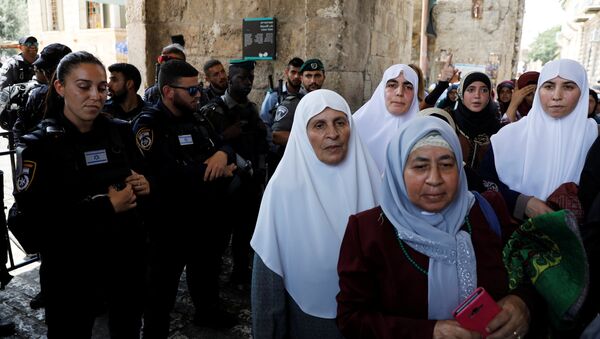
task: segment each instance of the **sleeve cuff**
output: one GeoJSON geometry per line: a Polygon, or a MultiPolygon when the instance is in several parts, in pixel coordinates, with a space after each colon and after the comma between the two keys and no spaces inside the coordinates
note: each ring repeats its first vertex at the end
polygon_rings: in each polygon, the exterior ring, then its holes
{"type": "Polygon", "coordinates": [[[515,206],[513,213],[514,217],[520,220],[524,220],[525,218],[525,211],[528,201],[533,197],[531,196],[526,195],[522,194],[519,194],[516,201],[515,206]]]}

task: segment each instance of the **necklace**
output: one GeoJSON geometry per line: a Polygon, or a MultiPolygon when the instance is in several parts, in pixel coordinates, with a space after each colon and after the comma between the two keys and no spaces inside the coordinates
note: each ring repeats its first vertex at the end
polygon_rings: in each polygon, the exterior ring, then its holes
{"type": "MultiPolygon", "coordinates": [[[[397,229],[394,226],[393,228],[396,234],[396,236],[399,242],[399,244],[404,255],[412,266],[416,269],[423,274],[427,276],[428,275],[428,271],[421,267],[410,255],[406,249],[404,245],[404,241],[400,239],[397,229]]],[[[471,236],[472,232],[472,226],[467,215],[465,218],[464,222],[467,226],[468,232],[471,236]]]]}

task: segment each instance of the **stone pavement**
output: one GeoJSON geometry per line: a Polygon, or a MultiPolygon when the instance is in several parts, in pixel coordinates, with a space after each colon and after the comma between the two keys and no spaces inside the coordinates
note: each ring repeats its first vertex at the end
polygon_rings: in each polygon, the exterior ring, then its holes
{"type": "MultiPolygon", "coordinates": [[[[168,338],[177,339],[234,339],[251,338],[250,331],[250,315],[249,292],[239,290],[224,283],[226,274],[222,275],[222,289],[221,295],[224,306],[231,313],[238,314],[239,324],[231,329],[220,331],[207,328],[200,328],[192,325],[193,309],[185,281],[185,272],[181,278],[176,304],[171,315],[171,332],[168,338]]],[[[12,272],[15,277],[8,285],[4,291],[0,291],[0,318],[15,321],[17,330],[15,335],[8,338],[46,338],[45,333],[44,314],[43,310],[32,310],[29,306],[29,300],[39,292],[39,264],[36,263],[12,272]]],[[[99,317],[96,322],[93,338],[98,339],[109,338],[106,317],[99,317]]],[[[73,276],[65,283],[77,283],[76,271],[74,268],[73,276]]]]}

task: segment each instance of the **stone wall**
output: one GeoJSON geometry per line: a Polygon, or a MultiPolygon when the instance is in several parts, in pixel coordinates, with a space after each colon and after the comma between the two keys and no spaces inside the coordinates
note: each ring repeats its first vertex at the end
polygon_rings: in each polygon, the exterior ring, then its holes
{"type": "Polygon", "coordinates": [[[228,60],[240,58],[242,53],[242,19],[248,17],[277,17],[277,61],[259,61],[255,73],[255,82],[251,98],[258,103],[262,102],[267,83],[267,75],[273,74],[275,79],[281,78],[288,61],[295,55],[304,59],[319,57],[325,64],[327,78],[323,87],[338,91],[347,99],[353,111],[370,97],[385,69],[390,65],[410,58],[411,45],[413,0],[376,0],[372,1],[352,0],[254,0],[244,1],[196,0],[192,1],[180,0],[163,1],[155,0],[129,0],[127,6],[129,61],[139,67],[147,85],[152,83],[154,78],[154,63],[162,47],[170,43],[170,35],[183,34],[186,41],[186,49],[189,62],[200,70],[204,62],[212,58],[218,58],[226,64],[228,60]]]}
{"type": "Polygon", "coordinates": [[[508,0],[504,1],[482,0],[483,8],[481,19],[471,18],[472,0],[439,0],[434,8],[433,14],[437,37],[430,41],[429,70],[429,78],[434,81],[436,80],[443,62],[439,57],[442,50],[451,51],[454,55],[453,63],[473,64],[490,66],[490,53],[497,54],[499,62],[496,77],[492,82],[496,83],[516,76],[519,49],[524,10],[524,0],[508,0]]]}

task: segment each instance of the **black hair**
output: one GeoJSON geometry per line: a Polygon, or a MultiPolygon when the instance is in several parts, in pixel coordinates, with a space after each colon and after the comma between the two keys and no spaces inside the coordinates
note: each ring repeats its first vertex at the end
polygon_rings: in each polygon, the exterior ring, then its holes
{"type": "Polygon", "coordinates": [[[177,60],[173,59],[175,60],[170,60],[161,65],[161,68],[158,79],[158,84],[160,92],[162,98],[163,92],[163,86],[173,85],[177,83],[181,77],[197,77],[199,73],[197,69],[185,61],[181,60],[177,60]]]}
{"type": "Polygon", "coordinates": [[[417,89],[417,95],[419,102],[423,101],[425,98],[425,79],[423,73],[423,72],[419,66],[415,64],[409,64],[408,66],[412,68],[415,72],[417,75],[418,80],[417,89]]]}
{"type": "Polygon", "coordinates": [[[304,61],[301,59],[297,57],[293,57],[288,63],[288,66],[291,66],[299,68],[304,64],[304,61]]]}
{"type": "Polygon", "coordinates": [[[217,65],[222,65],[222,64],[219,60],[215,59],[209,59],[203,66],[203,71],[205,75],[207,74],[209,69],[217,65]]]}
{"type": "Polygon", "coordinates": [[[598,94],[593,89],[589,89],[589,96],[592,96],[594,100],[595,104],[594,105],[594,109],[592,111],[592,115],[595,114],[596,109],[598,104],[598,94]]]}
{"type": "Polygon", "coordinates": [[[138,69],[134,65],[127,63],[115,63],[108,67],[109,72],[117,72],[122,73],[126,81],[131,79],[134,83],[135,91],[138,91],[141,85],[141,75],[138,69]]]}
{"type": "Polygon", "coordinates": [[[185,61],[186,59],[185,51],[181,45],[177,43],[173,43],[164,47],[161,52],[161,54],[173,54],[178,55],[181,59],[185,61]]]}
{"type": "Polygon", "coordinates": [[[104,72],[105,68],[99,59],[90,53],[85,51],[79,51],[70,53],[63,57],[59,63],[49,84],[49,90],[45,102],[44,117],[47,118],[55,117],[58,113],[63,111],[64,107],[64,99],[60,96],[58,94],[53,83],[57,80],[64,84],[66,78],[79,64],[95,64],[101,67],[104,72]]]}
{"type": "Polygon", "coordinates": [[[177,44],[182,45],[180,46],[185,47],[185,40],[183,35],[181,34],[177,34],[179,35],[175,35],[171,36],[171,42],[177,44]]]}

